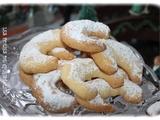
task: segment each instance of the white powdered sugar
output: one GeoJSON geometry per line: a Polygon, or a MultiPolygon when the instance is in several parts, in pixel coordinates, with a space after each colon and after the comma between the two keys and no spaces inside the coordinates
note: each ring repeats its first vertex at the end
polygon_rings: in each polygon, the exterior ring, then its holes
{"type": "Polygon", "coordinates": [[[90,104],[97,105],[95,104],[102,105],[108,105],[108,103],[104,102],[104,101],[99,94],[95,97],[95,98],[90,101],[89,100],[90,104]]]}
{"type": "Polygon", "coordinates": [[[87,84],[91,85],[97,89],[100,95],[102,94],[100,93],[107,92],[108,94],[106,97],[111,96],[110,93],[112,93],[112,91],[114,91],[114,95],[122,95],[120,91],[121,88],[121,91],[125,92],[126,95],[130,97],[130,99],[140,98],[142,95],[142,89],[136,84],[131,81],[127,78],[124,79],[124,85],[122,87],[113,89],[104,79],[98,78],[96,79],[95,79],[92,81],[88,81],[87,84]]]}
{"type": "Polygon", "coordinates": [[[65,60],[58,60],[58,66],[63,66],[71,61],[65,60]]]}
{"type": "Polygon", "coordinates": [[[94,62],[92,59],[88,58],[83,58],[85,59],[79,58],[76,59],[74,59],[70,62],[69,63],[71,64],[71,68],[70,77],[72,78],[76,78],[76,81],[77,79],[80,83],[82,80],[83,77],[84,79],[84,76],[89,75],[93,74],[91,73],[98,69],[98,66],[97,68],[96,64],[91,63],[94,62]]]}
{"type": "Polygon", "coordinates": [[[21,51],[20,57],[20,61],[24,63],[23,64],[27,65],[26,66],[31,64],[34,65],[36,63],[41,64],[45,64],[46,60],[47,62],[48,60],[49,59],[53,56],[46,56],[46,55],[41,53],[39,49],[41,48],[36,45],[32,45],[32,46],[29,44],[23,48],[25,49],[21,51]]]}
{"type": "Polygon", "coordinates": [[[65,48],[57,47],[52,50],[51,51],[55,53],[61,52],[65,52],[69,53],[65,48]]]}
{"type": "Polygon", "coordinates": [[[78,43],[79,42],[95,41],[98,43],[96,44],[103,44],[99,41],[95,40],[91,38],[89,38],[89,34],[92,32],[99,32],[99,31],[103,32],[107,37],[110,31],[109,27],[108,26],[104,24],[99,22],[95,22],[90,20],[76,20],[74,21],[68,22],[65,26],[65,31],[63,31],[66,35],[70,36],[72,39],[76,39],[78,43]]]}
{"type": "Polygon", "coordinates": [[[120,68],[119,67],[117,71],[114,75],[115,77],[119,77],[121,79],[125,77],[123,76],[127,73],[123,72],[125,71],[120,68]]]}
{"type": "Polygon", "coordinates": [[[75,100],[75,98],[62,92],[55,86],[56,82],[60,79],[61,71],[59,70],[56,70],[52,71],[48,73],[42,73],[36,74],[34,75],[34,79],[38,80],[36,82],[36,87],[37,87],[41,88],[42,92],[42,94],[44,97],[42,99],[45,104],[49,104],[52,108],[52,110],[56,110],[62,108],[71,106],[75,100]]]}
{"type": "Polygon", "coordinates": [[[42,33],[36,36],[29,41],[23,48],[20,54],[20,62],[26,65],[32,64],[34,67],[34,63],[37,63],[42,64],[49,60],[48,59],[52,58],[52,56],[46,56],[45,54],[47,53],[46,49],[44,48],[49,48],[50,46],[50,42],[52,41],[53,43],[56,39],[57,41],[57,36],[52,33],[52,30],[48,30],[48,31],[42,33]],[[40,43],[41,45],[41,46],[39,45],[40,43]],[[45,50],[41,50],[44,49],[45,49],[45,50]]]}
{"type": "Polygon", "coordinates": [[[147,110],[147,113],[152,116],[159,115],[160,113],[160,101],[158,101],[156,102],[150,106],[147,110]]]}
{"type": "Polygon", "coordinates": [[[102,91],[105,92],[106,90],[106,92],[110,90],[111,89],[113,88],[103,79],[99,78],[98,78],[96,79],[95,79],[91,81],[87,82],[87,84],[89,84],[96,88],[98,91],[98,92],[102,91]]]}
{"type": "Polygon", "coordinates": [[[142,79],[142,75],[138,73],[141,73],[143,68],[142,67],[142,66],[139,60],[130,48],[121,43],[114,40],[109,39],[109,40],[106,41],[106,42],[110,47],[114,53],[118,55],[118,60],[122,61],[126,61],[125,62],[127,65],[128,63],[133,70],[132,73],[133,77],[135,75],[139,77],[141,81],[142,79]]]}
{"type": "Polygon", "coordinates": [[[131,81],[127,78],[125,79],[124,80],[124,85],[120,88],[123,89],[125,92],[126,90],[126,95],[127,95],[131,98],[139,98],[143,95],[142,94],[143,91],[141,87],[131,81]]]}
{"type": "Polygon", "coordinates": [[[101,39],[101,41],[105,43],[106,47],[106,50],[102,51],[101,53],[107,57],[112,61],[112,64],[108,63],[109,62],[104,59],[103,62],[106,64],[110,64],[116,71],[118,68],[116,61],[115,61],[113,53],[110,47],[106,44],[106,40],[105,39],[101,39]]]}
{"type": "MultiPolygon", "coordinates": [[[[34,37],[29,41],[32,43],[38,43],[36,42],[41,43],[47,43],[47,41],[53,40],[53,39],[57,40],[57,37],[61,37],[59,36],[58,36],[54,34],[53,34],[52,30],[47,30],[49,31],[46,31],[34,37]]],[[[49,44],[50,43],[48,43],[48,44],[49,44]]]]}

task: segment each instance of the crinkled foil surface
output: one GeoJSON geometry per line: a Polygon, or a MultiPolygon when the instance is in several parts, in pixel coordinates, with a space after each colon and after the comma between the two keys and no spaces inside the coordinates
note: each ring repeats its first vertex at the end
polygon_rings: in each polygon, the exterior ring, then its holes
{"type": "MultiPolygon", "coordinates": [[[[3,60],[4,55],[0,53],[0,62],[1,68],[2,68],[0,72],[2,73],[0,77],[0,115],[5,116],[147,116],[146,111],[148,107],[157,101],[159,101],[160,97],[159,82],[156,81],[155,78],[154,74],[151,74],[152,78],[147,78],[146,73],[146,69],[150,73],[154,72],[150,70],[149,69],[149,68],[145,66],[142,57],[136,52],[138,51],[134,51],[137,56],[142,62],[143,67],[144,65],[143,79],[141,84],[140,82],[140,85],[143,90],[143,100],[142,102],[138,104],[134,104],[128,103],[123,100],[122,96],[118,96],[106,98],[106,99],[110,105],[111,104],[116,110],[116,112],[112,113],[101,113],[86,109],[81,106],[80,106],[73,111],[68,113],[60,114],[52,114],[44,110],[38,103],[34,97],[32,93],[32,90],[22,82],[19,76],[18,64],[19,54],[24,44],[34,36],[43,31],[49,29],[47,28],[35,28],[28,30],[21,34],[21,35],[8,39],[9,41],[16,40],[20,40],[14,43],[15,44],[8,45],[7,62],[6,64],[7,68],[6,72],[7,78],[8,79],[4,80],[3,72],[3,60]]],[[[73,92],[66,90],[68,91],[63,91],[69,94],[73,94],[73,92]]],[[[79,52],[76,52],[77,56],[78,56],[79,52]]]]}

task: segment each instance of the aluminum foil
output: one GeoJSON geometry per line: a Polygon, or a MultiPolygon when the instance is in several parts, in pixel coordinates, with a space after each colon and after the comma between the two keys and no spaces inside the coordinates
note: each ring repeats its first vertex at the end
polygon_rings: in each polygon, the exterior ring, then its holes
{"type": "MultiPolygon", "coordinates": [[[[136,55],[140,60],[144,69],[143,74],[143,79],[141,83],[139,84],[143,90],[143,98],[142,102],[138,104],[134,104],[125,102],[122,96],[118,96],[106,98],[106,99],[110,105],[111,104],[116,110],[117,111],[113,113],[109,113],[97,112],[83,108],[84,107],[80,106],[72,111],[72,112],[61,114],[53,114],[46,111],[39,105],[32,93],[32,90],[22,82],[19,76],[18,64],[19,54],[21,50],[25,43],[29,41],[32,37],[43,31],[44,31],[50,28],[45,28],[37,27],[28,30],[17,36],[12,37],[8,38],[8,42],[15,40],[19,40],[13,44],[9,45],[8,43],[7,56],[7,62],[5,63],[3,62],[4,58],[4,54],[0,54],[0,62],[1,68],[2,68],[0,72],[2,73],[0,77],[0,115],[5,116],[147,116],[146,111],[149,106],[156,102],[160,100],[160,83],[157,77],[154,73],[151,68],[146,65],[143,59],[139,53],[131,46],[125,43],[127,46],[131,48],[136,55]],[[3,65],[6,64],[7,68],[5,68],[5,74],[8,78],[4,80],[4,70],[3,65]],[[151,78],[147,78],[146,70],[151,76],[151,78]]],[[[69,94],[74,94],[74,93],[68,90],[67,91],[63,91],[69,94]]],[[[79,55],[79,52],[76,52],[77,56],[79,55]]],[[[115,39],[112,37],[111,35],[112,39],[115,39]]]]}

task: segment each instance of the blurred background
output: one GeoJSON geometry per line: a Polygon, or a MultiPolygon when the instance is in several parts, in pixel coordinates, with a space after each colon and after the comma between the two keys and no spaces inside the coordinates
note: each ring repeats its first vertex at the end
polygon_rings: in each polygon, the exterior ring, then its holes
{"type": "MultiPolygon", "coordinates": [[[[119,41],[126,42],[131,45],[138,50],[144,59],[146,64],[150,66],[154,65],[155,56],[159,56],[160,36],[160,22],[159,18],[160,12],[160,7],[155,5],[149,4],[136,4],[116,5],[106,4],[102,5],[94,4],[66,4],[62,5],[54,4],[16,4],[12,5],[8,4],[9,5],[0,5],[0,26],[1,28],[6,26],[8,31],[7,32],[8,37],[20,34],[25,31],[31,28],[36,27],[45,27],[56,28],[60,27],[70,20],[89,19],[94,21],[98,21],[102,22],[110,27],[112,36],[119,41]]],[[[2,41],[2,32],[1,30],[0,40],[2,41]]],[[[8,44],[13,44],[13,41],[8,41],[8,44]]],[[[159,59],[158,57],[158,61],[160,61],[159,59]]]]}

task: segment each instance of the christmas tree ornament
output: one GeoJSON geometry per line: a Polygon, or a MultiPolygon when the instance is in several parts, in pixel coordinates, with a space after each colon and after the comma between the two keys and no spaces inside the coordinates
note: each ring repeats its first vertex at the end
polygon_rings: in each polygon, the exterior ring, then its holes
{"type": "Polygon", "coordinates": [[[134,16],[138,16],[144,14],[148,14],[149,13],[148,6],[149,5],[145,5],[143,10],[142,11],[143,6],[140,4],[134,4],[129,11],[130,14],[134,16]]]}
{"type": "Polygon", "coordinates": [[[130,12],[133,14],[137,15],[141,13],[142,7],[142,5],[138,4],[134,4],[132,7],[130,12]]]}
{"type": "Polygon", "coordinates": [[[93,6],[91,5],[82,5],[81,12],[80,10],[79,16],[79,20],[84,19],[88,19],[94,21],[98,21],[96,11],[95,11],[93,6]]]}

